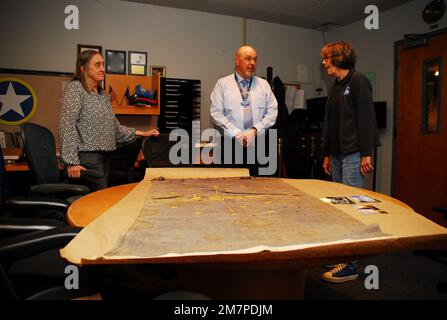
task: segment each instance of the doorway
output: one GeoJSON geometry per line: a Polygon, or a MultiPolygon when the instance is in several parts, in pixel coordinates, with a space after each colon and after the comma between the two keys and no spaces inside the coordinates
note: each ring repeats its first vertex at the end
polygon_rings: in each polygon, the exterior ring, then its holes
{"type": "Polygon", "coordinates": [[[446,225],[446,221],[443,215],[432,211],[433,206],[447,206],[447,109],[446,105],[447,97],[447,28],[435,32],[423,35],[408,35],[406,39],[395,43],[395,88],[393,142],[393,165],[392,196],[410,205],[415,211],[440,224],[446,225]]]}

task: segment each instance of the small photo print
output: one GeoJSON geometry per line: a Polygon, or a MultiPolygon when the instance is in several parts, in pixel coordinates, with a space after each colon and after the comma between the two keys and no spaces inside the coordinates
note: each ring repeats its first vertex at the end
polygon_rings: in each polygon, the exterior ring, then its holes
{"type": "Polygon", "coordinates": [[[326,198],[321,198],[321,200],[328,203],[339,204],[352,204],[356,203],[354,202],[350,199],[347,197],[324,197],[326,198]]]}
{"type": "Polygon", "coordinates": [[[362,195],[354,195],[349,197],[351,198],[358,202],[363,203],[376,203],[381,201],[374,198],[368,196],[362,195]]]}
{"type": "Polygon", "coordinates": [[[375,213],[387,214],[388,212],[381,209],[372,205],[363,205],[361,206],[356,206],[355,208],[360,212],[364,214],[377,214],[375,213]]]}

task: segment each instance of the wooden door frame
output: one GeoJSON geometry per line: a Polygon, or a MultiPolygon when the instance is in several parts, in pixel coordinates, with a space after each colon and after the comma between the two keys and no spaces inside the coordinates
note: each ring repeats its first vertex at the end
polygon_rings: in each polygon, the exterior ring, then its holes
{"type": "MultiPolygon", "coordinates": [[[[391,196],[395,198],[396,192],[397,157],[397,129],[398,93],[398,51],[399,47],[406,44],[410,45],[413,40],[411,39],[402,39],[394,42],[394,73],[393,106],[393,131],[392,135],[393,139],[392,156],[392,168],[391,191],[391,196]]],[[[447,33],[447,28],[442,28],[442,29],[423,34],[417,36],[423,37],[427,40],[430,38],[437,36],[442,35],[447,33]]],[[[420,44],[421,47],[425,44],[420,44]]],[[[415,42],[415,48],[417,45],[415,42]]]]}

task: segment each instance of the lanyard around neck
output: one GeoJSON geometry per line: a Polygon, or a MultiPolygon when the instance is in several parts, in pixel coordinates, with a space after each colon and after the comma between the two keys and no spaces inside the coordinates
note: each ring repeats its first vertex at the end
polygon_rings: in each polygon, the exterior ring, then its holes
{"type": "Polygon", "coordinates": [[[248,91],[244,94],[243,90],[240,84],[240,83],[237,78],[236,73],[234,73],[234,77],[240,92],[243,102],[247,101],[250,93],[253,77],[250,78],[250,81],[247,90],[248,91]]]}

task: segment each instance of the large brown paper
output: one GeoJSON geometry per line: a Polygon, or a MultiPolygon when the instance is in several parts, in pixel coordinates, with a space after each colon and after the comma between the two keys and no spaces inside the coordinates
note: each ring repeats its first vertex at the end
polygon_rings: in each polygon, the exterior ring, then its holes
{"type": "MultiPolygon", "coordinates": [[[[388,213],[368,214],[362,214],[352,205],[328,204],[367,226],[378,224],[382,233],[390,235],[359,240],[347,239],[322,243],[301,243],[291,246],[276,248],[255,247],[230,253],[249,254],[265,250],[290,252],[294,256],[299,257],[299,252],[306,252],[306,256],[333,254],[344,254],[351,250],[356,253],[369,252],[382,252],[412,248],[433,240],[446,242],[447,236],[447,230],[418,214],[405,204],[385,195],[326,181],[281,179],[284,182],[318,199],[326,197],[347,197],[357,195],[368,195],[381,201],[373,205],[388,213]]],[[[145,179],[118,203],[82,230],[80,234],[61,251],[61,255],[71,262],[77,264],[104,263],[120,263],[174,261],[172,257],[165,257],[163,261],[160,257],[131,255],[119,256],[106,256],[116,247],[119,240],[127,233],[138,217],[147,199],[151,186],[151,180],[162,177],[166,179],[210,178],[225,177],[248,177],[248,170],[233,169],[188,168],[158,168],[148,169],[145,179]]],[[[197,256],[201,256],[201,252],[191,252],[183,255],[197,256]]],[[[215,255],[220,252],[213,252],[214,256],[222,259],[227,255],[215,255]]]]}

